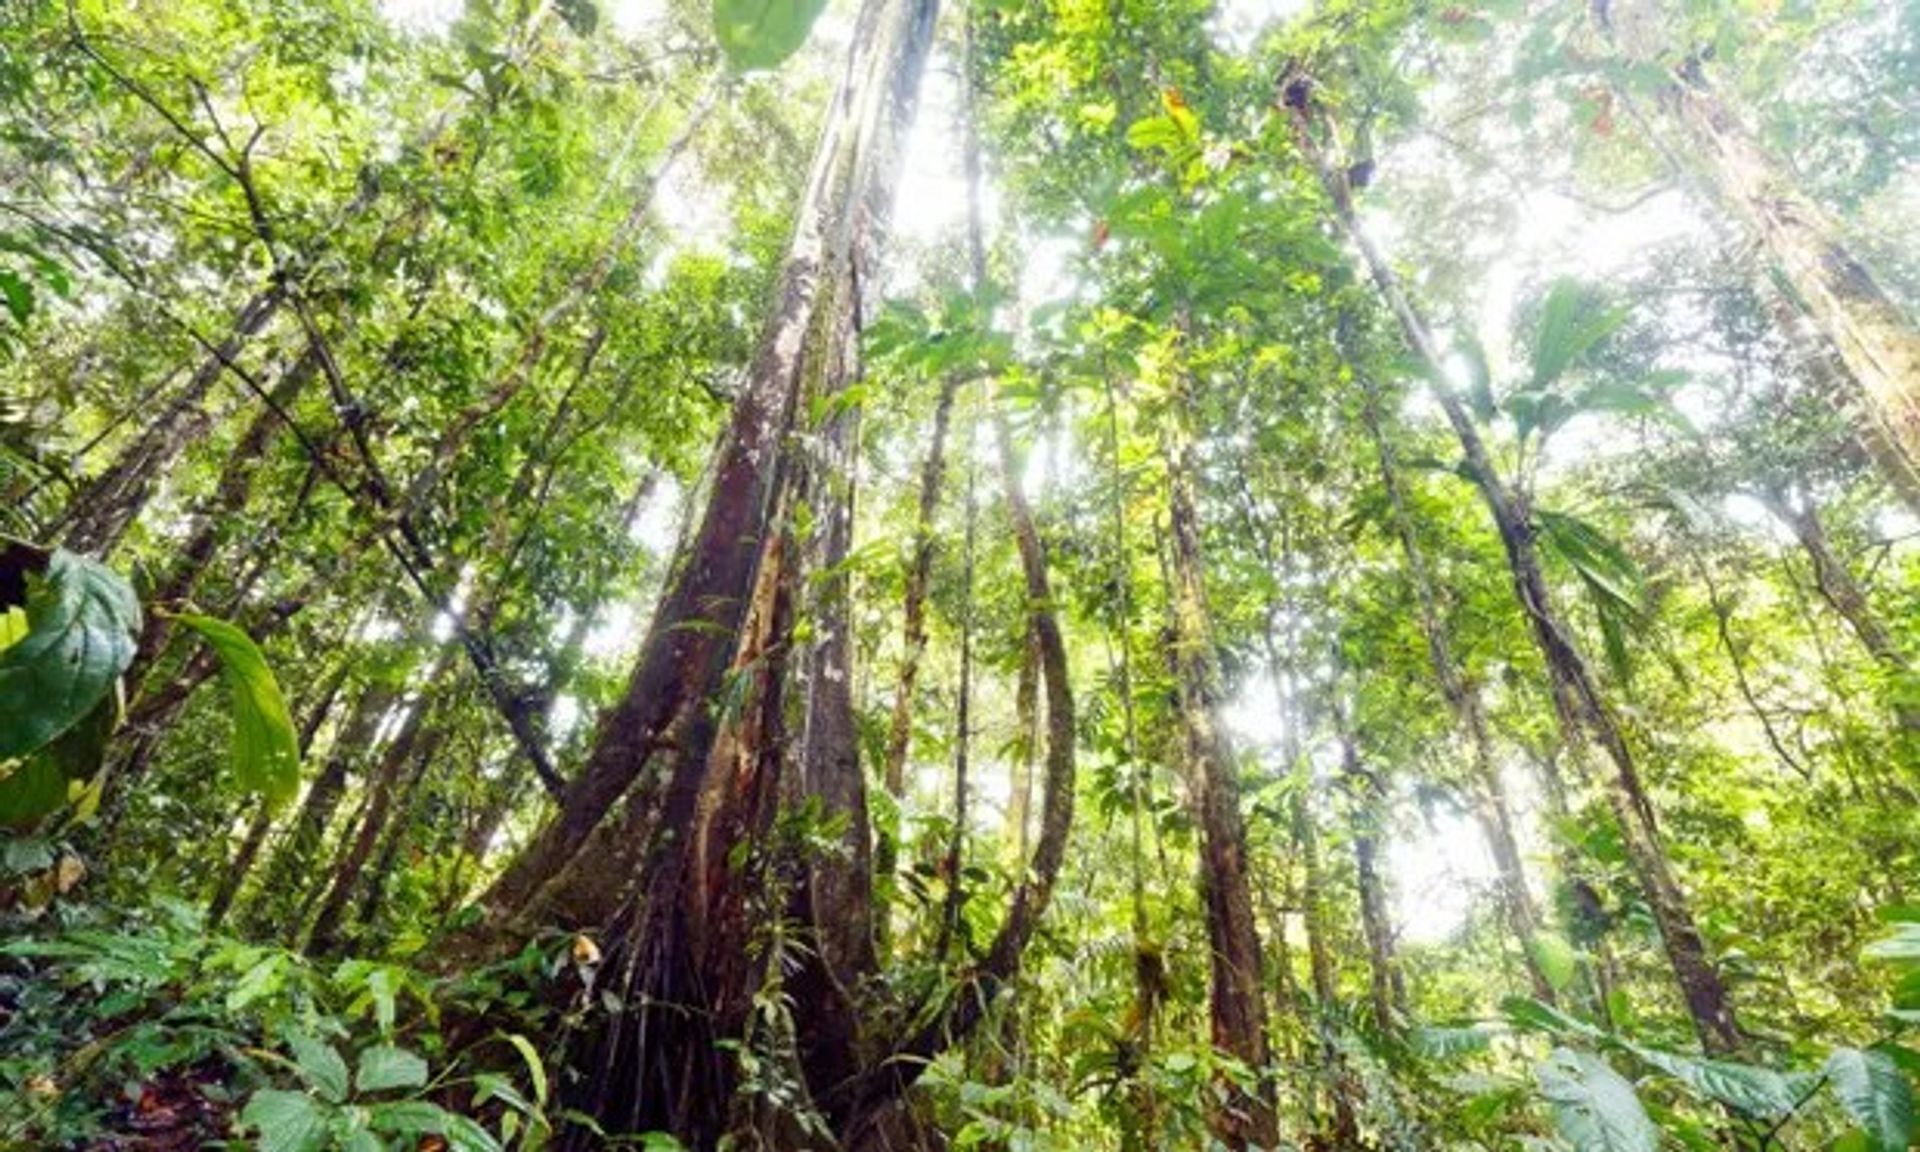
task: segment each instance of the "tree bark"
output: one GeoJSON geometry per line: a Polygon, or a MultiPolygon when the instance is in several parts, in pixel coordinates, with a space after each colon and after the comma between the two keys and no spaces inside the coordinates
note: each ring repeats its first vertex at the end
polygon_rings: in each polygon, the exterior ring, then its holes
{"type": "MultiPolygon", "coordinates": [[[[956,373],[944,378],[935,404],[929,449],[921,470],[913,551],[908,565],[902,609],[902,655],[897,677],[882,773],[883,785],[895,806],[896,818],[879,828],[874,858],[874,873],[880,880],[882,894],[888,891],[898,865],[900,833],[898,811],[905,798],[905,771],[911,748],[916,689],[921,662],[927,644],[926,605],[937,541],[935,523],[945,466],[945,451],[953,404],[960,380],[956,373]]],[[[881,901],[874,910],[876,938],[883,954],[889,937],[888,906],[881,901]]]]}
{"type": "MultiPolygon", "coordinates": [[[[447,954],[507,947],[533,929],[534,904],[569,903],[565,892],[542,894],[570,866],[615,806],[640,784],[628,810],[670,829],[687,821],[715,730],[708,706],[732,660],[768,534],[778,460],[793,423],[811,334],[827,296],[821,280],[845,262],[854,221],[855,116],[872,80],[865,73],[879,19],[864,12],[845,76],[833,100],[752,365],[715,460],[711,490],[690,546],[675,564],[623,697],[601,720],[592,749],[554,818],[515,859],[481,900],[489,922],[478,939],[447,954]]],[[[624,834],[630,853],[643,850],[624,834]]],[[[594,879],[578,869],[579,884],[594,879]]]]}
{"type": "MultiPolygon", "coordinates": [[[[1912,503],[1920,492],[1920,332],[1848,248],[1837,224],[1766,151],[1710,83],[1699,55],[1691,55],[1671,70],[1672,81],[1660,103],[1686,140],[1685,155],[1695,163],[1724,210],[1744,222],[1782,275],[1794,302],[1843,365],[1857,395],[1849,413],[1867,451],[1891,485],[1912,503]]],[[[1596,0],[1594,8],[1603,33],[1630,57],[1655,60],[1661,46],[1626,43],[1632,38],[1618,34],[1606,3],[1596,0]]]]}
{"type": "MultiPolygon", "coordinates": [[[[412,703],[398,733],[385,750],[369,782],[365,810],[343,844],[311,926],[306,935],[305,951],[314,955],[332,954],[342,943],[350,903],[363,878],[363,872],[386,825],[397,798],[403,790],[406,771],[414,763],[428,719],[434,710],[433,691],[439,680],[438,674],[429,676],[419,698],[412,703]]],[[[433,742],[430,738],[424,742],[429,748],[433,742]]]]}
{"type": "Polygon", "coordinates": [[[1210,1011],[1212,1044],[1244,1063],[1263,1084],[1255,1094],[1234,1088],[1210,1122],[1219,1138],[1231,1147],[1271,1146],[1277,1141],[1277,1124],[1268,1072],[1269,1054],[1263,967],[1240,807],[1240,785],[1232,745],[1219,720],[1219,673],[1204,585],[1204,561],[1196,500],[1191,438],[1183,423],[1191,398],[1183,375],[1160,424],[1167,477],[1173,586],[1168,593],[1172,630],[1171,652],[1189,779],[1190,802],[1202,834],[1201,886],[1206,907],[1211,958],[1210,1011]]]}

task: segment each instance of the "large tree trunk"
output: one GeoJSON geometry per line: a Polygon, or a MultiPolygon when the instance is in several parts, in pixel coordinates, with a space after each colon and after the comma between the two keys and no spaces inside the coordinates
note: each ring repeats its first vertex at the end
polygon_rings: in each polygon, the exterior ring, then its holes
{"type": "Polygon", "coordinates": [[[1183,380],[1168,411],[1162,414],[1162,445],[1167,473],[1171,552],[1169,603],[1173,635],[1171,650],[1194,816],[1201,829],[1201,877],[1211,955],[1210,1014],[1213,1044],[1244,1063],[1264,1081],[1258,1092],[1230,1091],[1227,1104],[1211,1118],[1215,1133],[1231,1147],[1272,1146],[1278,1137],[1271,1083],[1264,1080],[1270,1057],[1263,970],[1240,805],[1240,788],[1233,747],[1219,720],[1219,673],[1204,585],[1204,566],[1190,434],[1183,425],[1188,398],[1183,380]]]}
{"type": "Polygon", "coordinates": [[[1329,162],[1315,136],[1318,113],[1310,79],[1294,75],[1283,82],[1282,98],[1294,120],[1296,144],[1313,165],[1329,197],[1335,219],[1358,250],[1414,353],[1427,369],[1429,384],[1461,446],[1466,471],[1484,499],[1506,554],[1515,592],[1547,667],[1558,720],[1570,747],[1582,748],[1590,735],[1613,765],[1605,794],[1621,831],[1623,847],[1660,930],[1664,948],[1701,1044],[1711,1053],[1725,1054],[1742,1045],[1727,990],[1698,930],[1687,899],[1669,864],[1652,807],[1630,748],[1570,630],[1553,605],[1534,544],[1530,514],[1520,493],[1509,487],[1497,471],[1465,405],[1449,385],[1446,361],[1386,260],[1355,222],[1351,189],[1345,170],[1329,162]]]}
{"type": "Polygon", "coordinates": [[[1375,447],[1397,537],[1413,584],[1429,658],[1446,702],[1468,739],[1475,779],[1475,812],[1494,859],[1501,907],[1525,963],[1535,997],[1550,1005],[1556,1002],[1556,994],[1539,963],[1533,941],[1541,920],[1527,883],[1510,804],[1493,749],[1493,743],[1482,704],[1454,656],[1437,599],[1434,582],[1409,511],[1396,457],[1382,427],[1376,387],[1366,375],[1356,372],[1364,390],[1363,417],[1375,447]]]}
{"type": "MultiPolygon", "coordinates": [[[[572,864],[607,817],[623,800],[642,825],[685,826],[715,730],[709,705],[730,666],[770,528],[777,466],[794,417],[811,335],[831,293],[822,281],[845,265],[853,226],[858,110],[870,96],[872,51],[881,21],[881,0],[868,0],[843,81],[833,100],[756,353],[716,458],[710,492],[692,542],[675,564],[623,697],[601,722],[591,752],[554,818],[519,855],[483,898],[492,945],[508,944],[533,929],[536,905],[577,906],[590,914],[604,909],[603,899],[574,900],[563,890],[542,892],[572,864]]],[[[590,870],[624,866],[644,852],[645,827],[623,829],[624,852],[611,843],[558,888],[595,885],[590,870]]]]}
{"type": "MultiPolygon", "coordinates": [[[[1893,487],[1912,503],[1920,492],[1920,333],[1846,245],[1836,221],[1803,191],[1798,181],[1771,157],[1708,81],[1701,59],[1694,54],[1672,70],[1673,82],[1660,102],[1685,138],[1685,155],[1697,165],[1724,210],[1745,222],[1789,287],[1793,299],[1844,367],[1856,393],[1848,407],[1865,449],[1893,487]]],[[[1605,3],[1595,2],[1603,31],[1630,56],[1652,59],[1658,46],[1623,42],[1632,37],[1618,35],[1605,3]]]]}

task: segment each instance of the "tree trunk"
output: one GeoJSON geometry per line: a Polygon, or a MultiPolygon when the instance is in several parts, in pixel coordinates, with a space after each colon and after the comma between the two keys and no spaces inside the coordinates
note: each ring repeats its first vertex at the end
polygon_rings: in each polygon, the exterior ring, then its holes
{"type": "Polygon", "coordinates": [[[287,908],[278,906],[279,900],[307,880],[346,790],[348,778],[356,763],[371,747],[395,700],[395,691],[377,681],[362,688],[333,739],[328,757],[308,788],[298,813],[272,853],[265,878],[252,900],[250,922],[256,930],[267,931],[294,920],[287,908]]]}
{"type": "MultiPolygon", "coordinates": [[[[260,408],[229,453],[213,492],[194,512],[195,528],[184,544],[173,551],[173,560],[154,582],[150,602],[177,609],[191,601],[228,533],[243,517],[259,469],[285,429],[278,410],[290,409],[316,370],[317,363],[310,349],[282,374],[270,393],[272,405],[260,408]]],[[[134,657],[125,676],[126,683],[138,686],[159,656],[172,630],[170,618],[157,611],[146,614],[134,657]]]]}
{"type": "Polygon", "coordinates": [[[1624,734],[1607,705],[1569,628],[1554,609],[1534,545],[1532,524],[1523,497],[1502,480],[1463,402],[1448,384],[1446,362],[1384,257],[1356,224],[1346,171],[1328,161],[1314,135],[1316,114],[1310,81],[1295,75],[1283,83],[1283,98],[1294,120],[1296,143],[1313,165],[1329,197],[1335,218],[1348,238],[1357,247],[1412,350],[1428,369],[1429,385],[1462,447],[1466,470],[1487,505],[1506,554],[1516,594],[1549,672],[1557,718],[1570,746],[1581,747],[1590,734],[1613,764],[1606,795],[1619,825],[1626,854],[1661,931],[1662,942],[1697,1035],[1708,1053],[1725,1054],[1740,1048],[1741,1040],[1725,985],[1708,954],[1685,895],[1672,871],[1660,839],[1654,812],[1624,734]]]}
{"type": "Polygon", "coordinates": [[[1356,368],[1356,375],[1365,391],[1362,415],[1376,451],[1394,525],[1419,606],[1421,625],[1434,673],[1455,720],[1467,734],[1476,784],[1475,813],[1495,861],[1500,904],[1524,961],[1535,997],[1551,1006],[1557,997],[1538,960],[1533,941],[1541,922],[1527,882],[1505,785],[1493,753],[1493,744],[1482,705],[1454,656],[1437,600],[1434,581],[1412,521],[1394,452],[1383,431],[1376,385],[1356,368]]]}
{"type": "MultiPolygon", "coordinates": [[[[831,295],[821,279],[844,265],[853,229],[857,115],[873,81],[862,68],[870,63],[881,0],[869,0],[843,81],[833,100],[755,356],[714,463],[711,491],[690,546],[675,564],[623,697],[603,718],[590,753],[553,819],[524,849],[482,899],[489,923],[480,938],[446,954],[507,947],[532,929],[536,902],[598,906],[600,901],[572,900],[565,891],[543,893],[575,860],[614,807],[627,798],[629,812],[667,828],[686,825],[715,730],[709,705],[730,665],[770,528],[777,465],[791,430],[815,320],[831,295]]],[[[596,853],[595,869],[631,861],[650,837],[622,832],[625,853],[596,853]]],[[[587,868],[566,883],[593,885],[587,868]]]]}
{"type": "Polygon", "coordinates": [[[228,363],[238,357],[247,343],[273,322],[287,296],[284,286],[277,283],[250,296],[235,316],[230,334],[197,367],[178,396],[159,415],[74,502],[66,518],[61,542],[65,548],[104,559],[110,556],[147,503],[158,480],[190,446],[211,428],[211,417],[203,405],[228,363]]]}
{"type": "MultiPolygon", "coordinates": [[[[1856,393],[1849,413],[1867,451],[1891,485],[1912,503],[1920,492],[1920,333],[1848,247],[1835,220],[1803,191],[1798,181],[1771,157],[1707,79],[1701,58],[1695,53],[1674,68],[1660,104],[1685,139],[1684,155],[1701,171],[1723,211],[1743,221],[1781,275],[1794,301],[1843,365],[1856,393]]],[[[1594,9],[1603,33],[1630,58],[1656,60],[1667,46],[1629,42],[1635,37],[1616,28],[1606,2],[1595,2],[1594,9]]]]}
{"type": "Polygon", "coordinates": [[[422,742],[423,729],[434,708],[433,694],[439,675],[428,676],[419,699],[413,702],[398,734],[386,748],[369,782],[364,812],[343,843],[307,937],[305,951],[313,955],[331,955],[343,942],[349,905],[363,878],[363,873],[404,784],[404,776],[422,742]]]}
{"type": "Polygon", "coordinates": [[[1333,711],[1341,747],[1342,777],[1349,813],[1349,824],[1359,893],[1362,927],[1368,950],[1370,982],[1370,1002],[1375,1030],[1384,1037],[1396,1034],[1407,1015],[1406,991],[1396,957],[1386,886],[1379,869],[1380,821],[1385,800],[1381,779],[1361,759],[1358,736],[1338,697],[1336,684],[1333,711]]]}
{"type": "MultiPolygon", "coordinates": [[[[881,778],[896,811],[895,818],[879,828],[873,868],[883,894],[889,890],[898,864],[900,833],[898,810],[905,797],[905,770],[911,749],[915,694],[921,662],[927,642],[926,604],[937,540],[935,522],[945,465],[945,449],[959,376],[953,373],[944,379],[935,406],[928,453],[921,470],[913,553],[908,566],[902,611],[902,650],[881,778]]],[[[883,953],[889,936],[888,906],[881,902],[874,910],[876,936],[883,953]]]]}
{"type": "Polygon", "coordinates": [[[1219,674],[1204,586],[1204,562],[1196,500],[1190,434],[1182,424],[1191,401],[1183,378],[1161,420],[1168,489],[1173,586],[1169,591],[1172,631],[1171,655],[1188,768],[1191,803],[1202,834],[1201,884],[1206,908],[1211,957],[1210,1010],[1212,1044],[1244,1063],[1263,1083],[1255,1094],[1234,1088],[1210,1122],[1218,1137],[1231,1147],[1272,1146],[1278,1137],[1271,1083],[1267,1080],[1269,1057],[1264,978],[1239,801],[1240,787],[1233,749],[1219,719],[1219,674]]]}
{"type": "MultiPolygon", "coordinates": [[[[1770,511],[1789,527],[1809,558],[1816,588],[1822,598],[1844,620],[1864,650],[1892,677],[1899,678],[1911,673],[1911,666],[1885,623],[1876,614],[1867,595],[1843,557],[1835,550],[1813,497],[1802,493],[1796,500],[1780,487],[1765,489],[1760,498],[1770,511]]],[[[1894,712],[1902,728],[1920,732],[1920,709],[1911,704],[1895,702],[1894,712]]]]}

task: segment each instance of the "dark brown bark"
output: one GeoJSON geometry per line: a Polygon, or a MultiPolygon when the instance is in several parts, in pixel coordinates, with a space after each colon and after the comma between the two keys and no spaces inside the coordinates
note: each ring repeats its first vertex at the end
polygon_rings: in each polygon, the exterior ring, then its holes
{"type": "Polygon", "coordinates": [[[1314,167],[1330,199],[1335,220],[1360,253],[1411,348],[1428,370],[1429,384],[1462,448],[1465,470],[1486,503],[1508,559],[1516,595],[1548,669],[1557,718],[1570,747],[1581,748],[1591,736],[1613,766],[1605,793],[1621,832],[1624,850],[1661,931],[1663,945],[1699,1040],[1708,1052],[1724,1055],[1742,1045],[1727,990],[1699,932],[1685,893],[1672,871],[1660,839],[1655,814],[1624,732],[1606,703],[1573,634],[1554,608],[1535,547],[1531,519],[1522,494],[1508,486],[1496,469],[1462,400],[1449,385],[1445,360],[1384,257],[1355,223],[1352,192],[1343,168],[1328,161],[1314,135],[1323,121],[1312,99],[1310,81],[1296,75],[1283,82],[1282,98],[1295,126],[1295,142],[1314,167]]]}
{"type": "MultiPolygon", "coordinates": [[[[857,44],[831,107],[759,345],[714,463],[712,484],[693,539],[670,575],[625,693],[600,723],[591,751],[553,819],[516,858],[481,900],[489,920],[480,949],[506,945],[530,931],[536,903],[597,907],[602,901],[541,892],[566,872],[592,887],[593,876],[569,868],[608,815],[640,783],[628,812],[670,828],[688,819],[714,729],[708,706],[731,662],[770,523],[776,467],[793,420],[811,332],[827,295],[821,280],[845,262],[853,223],[854,111],[868,77],[860,69],[870,45],[857,44]]],[[[621,838],[637,852],[632,828],[621,838]]]]}
{"type": "Polygon", "coordinates": [[[1191,400],[1184,379],[1162,421],[1162,446],[1167,473],[1171,555],[1169,600],[1172,634],[1170,649],[1188,769],[1190,802],[1201,831],[1201,879],[1211,957],[1210,1008],[1212,1042],[1262,1078],[1262,1088],[1254,1094],[1234,1088],[1211,1119],[1216,1135],[1231,1147],[1273,1146],[1278,1135],[1268,1064],[1270,1055],[1263,968],[1240,805],[1240,785],[1234,751],[1220,720],[1219,671],[1204,583],[1204,564],[1190,433],[1182,426],[1191,400]]]}

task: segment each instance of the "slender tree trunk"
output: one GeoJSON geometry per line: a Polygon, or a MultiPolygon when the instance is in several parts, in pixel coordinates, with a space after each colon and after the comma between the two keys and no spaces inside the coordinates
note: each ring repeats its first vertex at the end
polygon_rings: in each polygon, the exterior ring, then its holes
{"type": "Polygon", "coordinates": [[[282,898],[307,882],[346,789],[353,767],[372,745],[396,698],[392,689],[376,682],[362,688],[336,733],[328,757],[309,786],[301,806],[270,857],[266,874],[252,899],[250,921],[257,930],[269,930],[288,921],[282,898]]]}
{"type": "Polygon", "coordinates": [[[1349,825],[1359,893],[1362,927],[1368,950],[1371,1007],[1376,1031],[1384,1037],[1396,1034],[1407,1015],[1406,991],[1397,959],[1385,882],[1379,870],[1380,822],[1385,801],[1380,776],[1362,762],[1357,732],[1336,694],[1333,711],[1341,747],[1342,776],[1349,812],[1349,825]]]}
{"type": "Polygon", "coordinates": [[[1265,1081],[1269,1059],[1264,978],[1239,801],[1240,787],[1234,752],[1219,719],[1219,674],[1204,586],[1204,563],[1193,479],[1196,469],[1182,411],[1190,402],[1183,380],[1162,420],[1162,446],[1167,472],[1173,588],[1168,589],[1173,633],[1171,651],[1189,774],[1191,801],[1202,838],[1201,884],[1206,906],[1211,959],[1210,1014],[1213,1044],[1246,1064],[1264,1083],[1256,1093],[1234,1090],[1211,1120],[1216,1134],[1231,1147],[1272,1146],[1278,1137],[1271,1083],[1265,1081]]]}
{"type": "Polygon", "coordinates": [[[178,396],[161,413],[75,501],[65,519],[62,543],[65,548],[103,558],[110,556],[147,503],[158,480],[190,446],[203,437],[212,424],[204,403],[229,362],[237,358],[246,344],[273,322],[287,296],[283,284],[256,291],[242,306],[233,320],[231,333],[197,367],[178,396]]]}
{"type": "MultiPolygon", "coordinates": [[[[1834,546],[1812,496],[1803,493],[1796,499],[1779,487],[1766,489],[1760,497],[1771,513],[1788,526],[1806,553],[1812,568],[1815,587],[1824,601],[1843,619],[1862,647],[1890,676],[1901,677],[1910,673],[1912,667],[1888,628],[1875,612],[1866,593],[1834,546]]],[[[1920,732],[1920,709],[1909,703],[1895,703],[1894,712],[1902,728],[1920,732]]]]}
{"type": "MultiPolygon", "coordinates": [[[[434,709],[433,690],[440,680],[437,674],[427,678],[419,699],[412,703],[398,733],[385,750],[369,782],[365,810],[343,842],[343,848],[335,862],[307,937],[305,951],[315,955],[331,954],[343,943],[349,906],[398,797],[403,790],[407,769],[414,763],[429,718],[434,709]]],[[[423,742],[430,748],[432,738],[423,742]]]]}
{"type": "Polygon", "coordinates": [[[1350,186],[1344,170],[1328,162],[1315,136],[1318,115],[1309,79],[1294,74],[1283,82],[1282,98],[1294,120],[1296,142],[1315,168],[1330,199],[1336,221],[1361,254],[1411,348],[1428,369],[1430,387],[1460,442],[1467,471],[1486,503],[1507,556],[1517,596],[1549,672],[1557,716],[1570,746],[1581,747],[1590,734],[1613,764],[1606,795],[1620,828],[1624,850],[1660,929],[1663,944],[1699,1039],[1708,1052],[1724,1055],[1740,1047],[1741,1039],[1727,990],[1699,932],[1686,896],[1668,862],[1652,807],[1624,733],[1604,701],[1586,661],[1552,603],[1534,545],[1532,524],[1523,498],[1499,476],[1463,402],[1447,383],[1447,364],[1388,263],[1355,222],[1350,186]]]}
{"type": "MultiPolygon", "coordinates": [[[[921,470],[913,551],[907,571],[902,611],[902,655],[897,677],[882,774],[883,785],[895,805],[896,818],[880,827],[874,859],[874,873],[880,880],[882,894],[889,889],[897,868],[901,830],[898,810],[905,798],[905,771],[911,748],[915,695],[921,662],[927,642],[926,605],[937,541],[935,522],[945,465],[945,452],[954,398],[961,378],[955,373],[944,379],[935,404],[929,449],[921,470]]],[[[874,908],[876,935],[883,951],[889,938],[888,908],[883,902],[874,908]]]]}
{"type": "Polygon", "coordinates": [[[1356,373],[1365,391],[1363,417],[1376,450],[1395,529],[1414,589],[1430,660],[1448,706],[1468,738],[1475,780],[1475,812],[1495,862],[1501,907],[1524,961],[1535,997],[1548,1004],[1556,1003],[1556,994],[1539,963],[1533,942],[1541,921],[1527,882],[1510,804],[1478,693],[1469,685],[1452,651],[1435,590],[1435,585],[1409,511],[1397,461],[1381,424],[1377,388],[1367,376],[1356,373]]]}
{"type": "MultiPolygon", "coordinates": [[[[172,552],[172,561],[154,582],[150,602],[170,606],[183,605],[192,600],[228,533],[242,517],[260,467],[284,430],[276,408],[290,409],[318,367],[310,350],[283,372],[270,393],[273,405],[260,408],[228,455],[212,494],[194,512],[196,526],[183,545],[172,552]]],[[[146,614],[134,657],[125,678],[128,683],[138,686],[159,656],[172,630],[170,618],[158,611],[146,614]]]]}

